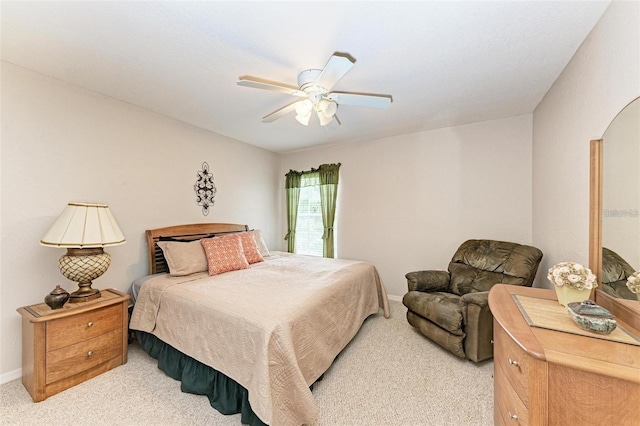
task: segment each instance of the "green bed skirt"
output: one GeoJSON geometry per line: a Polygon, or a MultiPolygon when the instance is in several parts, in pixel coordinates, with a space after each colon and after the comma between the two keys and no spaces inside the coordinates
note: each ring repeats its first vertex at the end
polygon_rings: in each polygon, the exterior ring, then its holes
{"type": "Polygon", "coordinates": [[[184,354],[151,334],[136,330],[136,337],[142,348],[152,357],[158,360],[158,368],[170,377],[181,382],[181,388],[182,392],[200,395],[206,395],[210,401],[210,405],[221,413],[227,415],[241,413],[241,423],[253,426],[266,426],[252,410],[248,400],[248,391],[242,386],[232,379],[212,368],[184,354]]]}

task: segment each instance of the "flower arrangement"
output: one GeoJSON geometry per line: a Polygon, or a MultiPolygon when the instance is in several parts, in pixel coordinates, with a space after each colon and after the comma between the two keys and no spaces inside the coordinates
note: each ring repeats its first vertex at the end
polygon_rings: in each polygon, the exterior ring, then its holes
{"type": "Polygon", "coordinates": [[[640,295],[640,271],[637,271],[628,277],[626,285],[629,289],[632,292],[636,294],[640,295]]]}
{"type": "Polygon", "coordinates": [[[579,290],[590,290],[593,288],[597,287],[596,277],[589,268],[587,268],[580,264],[572,262],[563,262],[555,265],[549,269],[547,278],[556,286],[567,286],[579,290]]]}

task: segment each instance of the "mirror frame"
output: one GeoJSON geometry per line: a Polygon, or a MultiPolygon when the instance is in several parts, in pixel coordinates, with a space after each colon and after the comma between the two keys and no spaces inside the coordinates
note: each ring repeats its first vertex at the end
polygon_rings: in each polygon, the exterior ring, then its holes
{"type": "MultiPolygon", "coordinates": [[[[596,276],[599,283],[601,283],[602,273],[602,249],[603,189],[603,181],[602,177],[603,171],[603,139],[590,141],[590,175],[589,226],[589,267],[596,276]]],[[[635,329],[640,331],[640,307],[636,307],[638,301],[619,299],[612,297],[597,288],[592,295],[593,299],[601,306],[613,313],[616,317],[635,329]]]]}
{"type": "MultiPolygon", "coordinates": [[[[589,204],[590,208],[589,213],[589,267],[596,276],[598,284],[601,282],[602,274],[602,224],[603,212],[602,214],[603,200],[602,192],[603,184],[602,174],[603,164],[602,159],[603,157],[602,152],[603,140],[599,139],[590,141],[590,195],[589,204]]],[[[596,295],[592,294],[592,299],[596,295]]]]}

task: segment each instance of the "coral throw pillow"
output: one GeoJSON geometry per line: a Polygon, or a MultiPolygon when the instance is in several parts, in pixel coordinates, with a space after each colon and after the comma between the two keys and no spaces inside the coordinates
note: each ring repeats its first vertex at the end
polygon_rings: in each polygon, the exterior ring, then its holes
{"type": "Polygon", "coordinates": [[[257,244],[255,236],[253,231],[249,231],[247,232],[243,232],[239,234],[241,238],[244,254],[249,264],[265,261],[259,250],[257,244]]]}
{"type": "Polygon", "coordinates": [[[235,234],[211,238],[205,238],[201,240],[207,259],[208,265],[209,275],[214,275],[230,271],[250,268],[249,264],[245,256],[240,235],[235,234]]]}

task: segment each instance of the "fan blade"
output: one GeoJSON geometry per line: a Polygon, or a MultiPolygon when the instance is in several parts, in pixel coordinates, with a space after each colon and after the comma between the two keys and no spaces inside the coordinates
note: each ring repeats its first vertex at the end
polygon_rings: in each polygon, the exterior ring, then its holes
{"type": "Polygon", "coordinates": [[[240,76],[237,84],[241,86],[268,90],[280,92],[289,94],[294,96],[303,97],[308,95],[298,89],[300,88],[293,86],[282,83],[272,81],[249,76],[240,76]]]}
{"type": "Polygon", "coordinates": [[[332,120],[327,124],[324,127],[328,129],[334,129],[338,128],[341,124],[340,120],[338,119],[337,115],[334,115],[332,120]]]}
{"type": "Polygon", "coordinates": [[[340,105],[351,105],[368,107],[384,109],[389,107],[392,102],[392,97],[388,95],[371,94],[350,92],[332,92],[325,96],[327,99],[335,101],[340,105]]]}
{"type": "Polygon", "coordinates": [[[270,123],[290,113],[295,111],[295,105],[300,101],[296,101],[283,107],[264,117],[263,116],[262,123],[270,123]]]}
{"type": "Polygon", "coordinates": [[[325,88],[328,91],[353,67],[355,60],[347,54],[334,53],[334,55],[329,59],[314,85],[325,88]]]}

